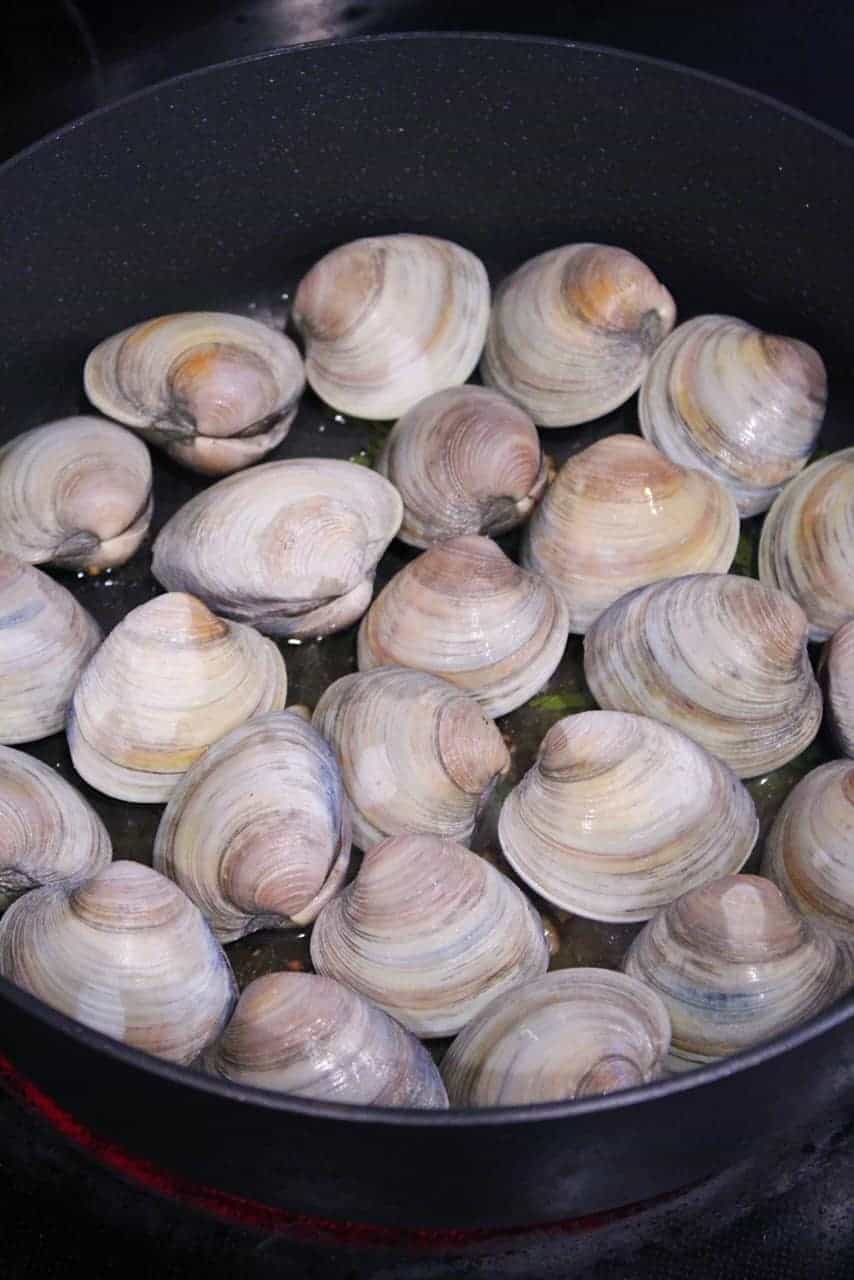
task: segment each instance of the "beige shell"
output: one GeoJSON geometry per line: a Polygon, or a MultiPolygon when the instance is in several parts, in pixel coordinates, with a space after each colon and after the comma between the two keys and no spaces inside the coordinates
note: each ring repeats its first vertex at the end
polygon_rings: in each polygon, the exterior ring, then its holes
{"type": "Polygon", "coordinates": [[[847,448],[813,463],[785,488],[773,504],[764,522],[759,544],[758,565],[760,580],[768,586],[778,587],[798,601],[809,621],[810,640],[824,641],[854,614],[854,448],[847,448]]]}
{"type": "Polygon", "coordinates": [[[152,470],[147,448],[137,437],[112,423],[93,417],[80,416],[54,421],[22,433],[0,450],[0,547],[31,564],[53,563],[64,568],[97,572],[123,564],[134,554],[148,531],[152,513],[152,470]]]}
{"type": "Polygon", "coordinates": [[[761,873],[773,880],[800,912],[826,926],[854,958],[854,762],[846,760],[827,763],[813,770],[794,787],[781,807],[766,840],[761,873]]]}
{"type": "Polygon", "coordinates": [[[828,381],[820,354],[803,342],[762,331],[741,320],[722,315],[702,315],[677,327],[655,352],[640,391],[638,410],[642,434],[678,464],[700,469],[716,478],[734,495],[741,517],[764,512],[785,484],[804,467],[816,443],[824,416],[828,381]]]}
{"type": "Polygon", "coordinates": [[[79,775],[102,793],[130,801],[162,802],[168,799],[181,776],[210,745],[255,714],[284,706],[287,684],[285,663],[275,645],[249,628],[218,619],[195,597],[176,593],[159,596],[131,611],[114,629],[84,671],[75,691],[67,731],[72,760],[79,775]]]}
{"type": "Polygon", "coordinates": [[[643,921],[687,890],[744,865],[757,839],[758,821],[753,802],[744,786],[727,767],[675,729],[644,717],[615,712],[592,711],[566,717],[552,726],[540,745],[536,762],[507,798],[500,813],[498,834],[505,857],[525,883],[554,905],[591,919],[620,922],[643,921]]]}
{"type": "Polygon", "coordinates": [[[164,526],[154,544],[153,574],[168,591],[191,591],[219,614],[252,624],[267,634],[314,638],[348,626],[361,617],[371,600],[376,564],[401,523],[403,503],[393,486],[369,469],[340,460],[309,458],[264,464],[243,474],[226,478],[192,498],[164,526]]]}
{"type": "Polygon", "coordinates": [[[101,342],[88,357],[84,370],[84,385],[89,400],[107,416],[136,429],[179,462],[205,475],[223,475],[256,462],[284,439],[293,420],[305,381],[301,357],[293,341],[270,326],[243,316],[214,312],[183,312],[141,322],[101,342]]]}
{"type": "Polygon", "coordinates": [[[496,294],[480,371],[484,382],[520,404],[540,427],[561,427],[589,422],[621,406],[640,385],[654,350],[674,326],[676,311],[672,297],[644,263],[624,249],[583,242],[548,251],[525,263],[502,283],[496,294]]]}
{"type": "Polygon", "coordinates": [[[776,769],[797,756],[814,739],[822,719],[822,701],[807,652],[807,621],[794,600],[749,578],[725,575],[696,575],[653,584],[623,597],[598,618],[584,640],[584,670],[589,687],[601,707],[647,715],[678,728],[725,762],[741,777],[752,778],[776,769]]]}
{"type": "Polygon", "coordinates": [[[387,839],[369,849],[354,881],[321,911],[311,935],[311,958],[316,970],[358,991],[423,1038],[452,1035],[477,1015],[495,996],[545,972],[550,958],[541,919],[519,889],[491,865],[452,840],[424,834],[408,834],[387,839]]]}
{"type": "Polygon", "coordinates": [[[662,1074],[664,1059],[670,1044],[670,1021],[661,999],[649,986],[614,971],[592,968],[572,968],[549,973],[497,997],[457,1035],[442,1062],[442,1073],[452,1105],[481,1107],[522,1105],[600,1095],[646,1083],[662,1074]]]}
{"type": "Polygon", "coordinates": [[[399,234],[360,239],[336,248],[319,260],[302,279],[294,299],[293,318],[306,344],[306,377],[317,395],[336,410],[362,418],[386,420],[396,418],[431,393],[464,383],[476,366],[483,347],[489,315],[490,291],[485,267],[471,252],[449,241],[425,235],[399,234]]]}
{"type": "Polygon", "coordinates": [[[732,875],[718,879],[682,896],[651,920],[632,943],[624,961],[625,972],[649,984],[661,996],[670,1017],[673,1038],[667,1067],[678,1072],[735,1053],[809,1018],[844,993],[851,984],[854,971],[829,934],[798,916],[771,882],[753,875],[732,875]]]}
{"type": "Polygon", "coordinates": [[[309,924],[344,881],[350,853],[350,811],[333,751],[300,715],[276,711],[254,717],[225,735],[188,769],[175,787],[160,823],[154,845],[153,866],[176,882],[205,915],[220,941],[227,942],[261,928],[309,924]]]}
{"type": "Polygon", "coordinates": [[[120,860],[76,887],[54,886],[34,890],[13,903],[0,922],[0,975],[82,1024],[170,1061],[188,1064],[222,1031],[238,994],[229,963],[198,910],[177,887],[146,865],[120,860]]]}
{"type": "Polygon", "coordinates": [[[111,860],[112,848],[106,828],[86,800],[53,769],[23,752],[0,746],[0,911],[21,894],[38,887],[87,878],[102,869],[111,860]]]}
{"type": "Polygon", "coordinates": [[[827,713],[836,739],[845,756],[854,756],[854,618],[837,629],[828,643],[823,656],[827,713]]]}
{"type": "Polygon", "coordinates": [[[569,618],[564,603],[544,578],[519,568],[489,538],[468,535],[434,545],[397,573],[377,597],[361,622],[358,640],[359,670],[365,671],[381,665],[400,665],[436,674],[473,696],[491,717],[506,714],[529,700],[547,681],[561,660],[568,638],[569,618]]]}
{"type": "Polygon", "coordinates": [[[447,1108],[447,1097],[442,1080],[428,1050],[400,1024],[356,992],[327,977],[301,973],[275,973],[256,979],[244,990],[229,1023],[219,1040],[203,1057],[205,1070],[239,1083],[322,1100],[391,1107],[447,1108]]]}
{"type": "Polygon", "coordinates": [[[344,676],[333,683],[318,700],[312,723],[330,743],[338,757],[351,806],[354,844],[365,851],[387,836],[407,832],[430,832],[467,844],[473,833],[477,817],[498,776],[509,769],[509,753],[499,730],[471,697],[434,675],[387,665],[371,671],[344,676]]]}
{"type": "Polygon", "coordinates": [[[0,744],[32,743],[62,729],[76,684],[82,670],[102,640],[102,633],[96,622],[65,588],[37,569],[0,550],[0,744]]]}
{"type": "Polygon", "coordinates": [[[522,563],[546,576],[561,593],[570,611],[572,631],[583,634],[602,611],[626,592],[654,581],[700,572],[725,572],[731,565],[739,541],[739,520],[735,502],[729,493],[710,476],[674,464],[640,437],[620,434],[607,437],[569,458],[561,469],[523,533],[522,563]]]}
{"type": "Polygon", "coordinates": [[[403,542],[422,548],[441,540],[469,534],[499,535],[525,521],[545,489],[548,471],[534,423],[523,410],[500,394],[482,387],[468,385],[439,391],[419,402],[400,418],[388,436],[375,468],[398,488],[404,503],[404,520],[398,535],[403,542]]]}

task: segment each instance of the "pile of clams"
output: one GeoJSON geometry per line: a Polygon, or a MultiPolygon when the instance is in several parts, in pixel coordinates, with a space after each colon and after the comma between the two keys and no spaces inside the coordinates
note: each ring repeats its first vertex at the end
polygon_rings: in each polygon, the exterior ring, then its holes
{"type": "Polygon", "coordinates": [[[216,1078],[307,1099],[394,1108],[500,1107],[606,1095],[717,1061],[795,1026],[848,993],[854,979],[854,447],[814,459],[827,401],[827,371],[813,346],[725,314],[681,318],[659,271],[622,247],[584,242],[551,247],[496,281],[469,246],[407,232],[329,247],[296,285],[289,318],[280,307],[122,316],[88,356],[81,376],[90,411],[46,422],[23,422],[0,450],[0,976],[93,1031],[216,1078]],[[580,964],[571,939],[579,917],[601,923],[601,946],[580,964]]]}

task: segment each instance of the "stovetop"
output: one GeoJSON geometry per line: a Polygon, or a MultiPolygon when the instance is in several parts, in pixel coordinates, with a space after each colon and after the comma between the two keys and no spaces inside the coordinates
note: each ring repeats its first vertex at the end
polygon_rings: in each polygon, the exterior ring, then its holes
{"type": "MultiPolygon", "coordinates": [[[[251,1230],[198,1215],[115,1177],[53,1135],[47,1126],[0,1092],[0,1270],[12,1280],[52,1280],[85,1265],[98,1280],[121,1276],[287,1278],[306,1280],[436,1280],[440,1277],[530,1280],[668,1280],[692,1275],[704,1280],[847,1280],[854,1272],[854,1138],[844,1116],[829,1124],[826,1135],[720,1180],[614,1221],[578,1224],[486,1244],[454,1254],[428,1248],[413,1256],[383,1250],[365,1256],[326,1241],[313,1243],[251,1230]]],[[[533,0],[505,11],[487,0],[147,0],[143,6],[118,5],[112,0],[5,0],[0,21],[0,159],[87,110],[173,74],[272,47],[340,35],[407,30],[509,30],[583,40],[668,58],[748,84],[854,134],[854,97],[849,86],[854,37],[854,4],[799,0],[721,0],[701,6],[675,2],[572,0],[548,4],[533,0]]]]}

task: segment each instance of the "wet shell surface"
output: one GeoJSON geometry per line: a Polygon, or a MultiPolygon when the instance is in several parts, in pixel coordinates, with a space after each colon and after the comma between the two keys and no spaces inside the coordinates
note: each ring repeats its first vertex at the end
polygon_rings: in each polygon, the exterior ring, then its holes
{"type": "Polygon", "coordinates": [[[313,638],[345,628],[360,618],[370,603],[376,565],[400,525],[403,505],[394,487],[371,470],[340,460],[308,458],[266,464],[226,479],[196,495],[167,522],[154,543],[153,574],[168,591],[188,591],[202,599],[218,614],[251,624],[267,634],[313,638]]]}
{"type": "Polygon", "coordinates": [[[480,371],[484,382],[520,404],[540,427],[558,427],[586,423],[619,407],[638,389],[656,347],[674,326],[676,311],[672,297],[644,263],[624,249],[583,242],[552,250],[528,261],[502,283],[496,294],[480,371]]]}
{"type": "Polygon", "coordinates": [[[107,831],[100,819],[84,798],[53,769],[23,752],[0,746],[0,911],[21,894],[38,887],[88,878],[103,868],[111,860],[112,850],[107,831]]]}
{"type": "Polygon", "coordinates": [[[726,876],[685,894],[650,921],[633,942],[624,961],[625,972],[651,986],[662,997],[672,1024],[672,1042],[669,1069],[681,1071],[735,1053],[809,1018],[844,993],[851,984],[854,971],[829,934],[796,914],[773,883],[756,875],[726,876]]]}
{"type": "Polygon", "coordinates": [[[441,1077],[428,1050],[400,1024],[356,992],[330,978],[312,974],[276,973],[256,979],[243,991],[228,1026],[203,1059],[206,1070],[239,1083],[322,1100],[395,1107],[447,1108],[447,1097],[441,1077]]]}
{"type": "Polygon", "coordinates": [[[497,997],[459,1033],[442,1061],[442,1074],[454,1106],[510,1106],[599,1095],[646,1083],[662,1074],[664,1060],[670,1045],[670,1020],[661,999],[648,985],[607,969],[573,968],[551,972],[497,997]]]}
{"type": "Polygon", "coordinates": [[[91,416],[77,416],[48,423],[21,434],[0,450],[0,548],[31,564],[51,563],[64,568],[97,572],[124,564],[139,547],[148,530],[152,513],[152,470],[147,448],[137,437],[114,424],[91,416]]]}
{"type": "Polygon", "coordinates": [[[547,971],[549,954],[541,919],[519,889],[489,863],[450,840],[421,833],[390,838],[370,848],[354,881],[321,911],[311,935],[311,958],[316,969],[358,991],[423,1038],[452,1035],[478,1014],[495,996],[547,971]]]}
{"type": "Polygon", "coordinates": [[[828,381],[823,362],[817,351],[803,342],[762,331],[736,318],[720,315],[702,315],[677,327],[655,352],[640,391],[638,410],[642,434],[677,463],[703,470],[725,485],[737,501],[741,517],[764,512],[785,484],[803,468],[815,446],[824,415],[828,381]]]}
{"type": "Polygon", "coordinates": [[[183,773],[217,740],[256,714],[284,707],[287,683],[284,661],[275,645],[248,627],[222,621],[192,596],[176,593],[159,596],[131,611],[114,629],[84,671],[75,690],[67,730],[72,760],[78,773],[97,790],[120,799],[158,803],[166,801],[183,773]]]}
{"type": "Polygon", "coordinates": [[[469,535],[435,545],[398,572],[373,602],[360,627],[358,641],[359,669],[365,671],[381,665],[398,665],[434,673],[472,695],[490,717],[506,714],[527,701],[545,684],[560,662],[568,637],[569,617],[562,599],[544,578],[517,567],[490,538],[469,535]]]}
{"type": "Polygon", "coordinates": [[[91,352],[84,367],[84,385],[89,400],[107,416],[136,429],[179,462],[205,475],[223,475],[256,462],[284,439],[293,420],[305,382],[301,357],[293,341],[270,326],[243,316],[212,312],[183,312],[139,323],[103,341],[91,352]]]}
{"type": "Polygon", "coordinates": [[[103,639],[97,623],[65,588],[37,569],[0,550],[0,744],[33,743],[63,728],[73,692],[84,667],[103,639]]]}
{"type": "Polygon", "coordinates": [[[752,799],[732,771],[684,735],[644,716],[596,711],[568,716],[554,724],[541,743],[535,763],[506,799],[499,817],[499,837],[505,857],[525,883],[552,904],[578,915],[602,921],[643,921],[684,892],[744,865],[758,836],[758,821],[752,799]]]}
{"type": "Polygon", "coordinates": [[[382,420],[397,418],[431,393],[464,383],[477,365],[484,343],[489,316],[490,292],[485,267],[473,253],[449,241],[425,235],[400,234],[360,239],[334,249],[315,264],[300,283],[294,300],[293,319],[305,342],[307,380],[317,395],[327,404],[347,415],[382,420]]]}
{"type": "Polygon", "coordinates": [[[429,674],[386,665],[374,670],[341,677],[324,692],[316,707],[312,723],[336,751],[351,806],[354,844],[365,851],[387,836],[408,832],[428,832],[464,843],[470,840],[480,811],[497,778],[509,769],[509,753],[499,730],[473,699],[446,681],[429,674]]]}
{"type": "Polygon", "coordinates": [[[854,448],[847,448],[811,464],[775,500],[764,522],[759,544],[758,565],[760,581],[769,586],[778,587],[798,601],[808,618],[810,640],[823,641],[854,615],[854,448]]]}
{"type": "Polygon", "coordinates": [[[601,707],[647,715],[678,728],[725,762],[741,777],[752,778],[781,767],[805,749],[817,734],[822,714],[822,701],[807,652],[807,624],[802,609],[788,596],[748,578],[725,575],[697,575],[654,584],[623,597],[598,618],[584,640],[584,670],[589,687],[601,707]]]}
{"type": "Polygon", "coordinates": [[[439,391],[416,404],[398,420],[385,443],[376,464],[376,469],[396,486],[404,502],[404,517],[398,536],[408,544],[423,548],[441,540],[469,534],[499,535],[525,521],[546,488],[547,469],[536,428],[524,410],[501,395],[486,388],[468,385],[439,391]]]}
{"type": "Polygon", "coordinates": [[[827,763],[813,770],[796,785],[783,804],[766,840],[762,872],[777,884],[799,912],[823,924],[850,953],[854,961],[854,762],[846,760],[827,763]]]}
{"type": "Polygon", "coordinates": [[[334,752],[303,717],[287,712],[272,712],[254,717],[219,740],[183,775],[172,793],[157,832],[154,849],[154,868],[173,879],[202,911],[220,941],[228,942],[260,928],[295,926],[309,924],[344,881],[351,851],[349,808],[334,752]]]}
{"type": "Polygon", "coordinates": [[[828,717],[838,745],[846,756],[854,756],[854,620],[850,620],[837,630],[827,645],[824,657],[824,671],[828,717]]]}
{"type": "Polygon", "coordinates": [[[150,868],[135,862],[117,861],[76,887],[53,886],[34,890],[13,903],[0,922],[0,974],[54,1008],[84,1024],[141,1050],[175,1062],[189,1064],[223,1029],[238,993],[229,963],[198,910],[175,885],[150,868]]]}
{"type": "Polygon", "coordinates": [[[662,579],[700,572],[726,572],[733,560],[739,541],[739,519],[734,500],[717,481],[703,473],[674,464],[650,444],[636,436],[620,434],[606,437],[570,458],[561,469],[523,533],[522,563],[546,576],[561,593],[569,609],[572,630],[582,634],[609,605],[630,590],[662,579]]]}

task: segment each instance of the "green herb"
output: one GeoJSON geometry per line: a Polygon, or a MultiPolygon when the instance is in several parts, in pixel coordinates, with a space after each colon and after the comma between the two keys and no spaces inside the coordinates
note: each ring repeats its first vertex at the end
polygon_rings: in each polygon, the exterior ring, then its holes
{"type": "Polygon", "coordinates": [[[567,714],[589,709],[594,705],[592,697],[585,691],[568,691],[543,694],[532,699],[529,705],[536,710],[552,711],[567,714]]]}

